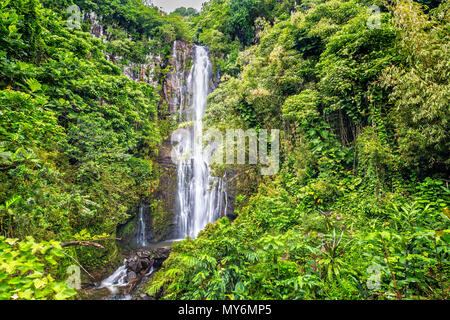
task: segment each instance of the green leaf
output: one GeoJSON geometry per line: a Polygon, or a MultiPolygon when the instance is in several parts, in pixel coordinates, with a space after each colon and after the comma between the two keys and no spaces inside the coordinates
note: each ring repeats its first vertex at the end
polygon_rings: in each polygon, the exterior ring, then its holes
{"type": "Polygon", "coordinates": [[[33,78],[29,78],[31,79],[27,79],[26,82],[30,89],[33,93],[36,92],[40,91],[42,89],[42,85],[35,79],[33,78]]]}

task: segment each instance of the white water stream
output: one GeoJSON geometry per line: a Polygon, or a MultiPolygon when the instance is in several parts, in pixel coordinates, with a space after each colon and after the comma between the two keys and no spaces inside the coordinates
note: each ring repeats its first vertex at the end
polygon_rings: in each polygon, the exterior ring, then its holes
{"type": "Polygon", "coordinates": [[[136,239],[138,247],[145,247],[147,244],[147,235],[146,231],[145,214],[145,205],[141,204],[139,208],[138,221],[137,239],[136,239]]]}
{"type": "Polygon", "coordinates": [[[226,186],[223,179],[211,176],[209,164],[210,155],[206,154],[202,143],[203,119],[207,102],[207,97],[210,92],[210,84],[212,76],[212,65],[208,55],[208,51],[203,46],[195,46],[193,65],[187,80],[187,88],[190,95],[190,109],[188,113],[188,119],[192,125],[183,132],[177,139],[179,143],[174,148],[178,158],[177,168],[178,180],[177,201],[178,215],[177,219],[178,231],[178,237],[183,238],[188,237],[195,238],[206,225],[215,221],[223,214],[226,208],[226,186]]]}

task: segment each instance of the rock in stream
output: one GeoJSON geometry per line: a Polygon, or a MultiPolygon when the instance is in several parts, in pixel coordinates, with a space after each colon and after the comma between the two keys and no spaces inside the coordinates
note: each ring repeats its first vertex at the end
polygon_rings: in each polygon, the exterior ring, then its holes
{"type": "Polygon", "coordinates": [[[163,261],[167,259],[171,251],[171,247],[162,247],[151,249],[140,249],[132,253],[116,271],[105,279],[93,289],[87,290],[88,299],[101,300],[99,299],[142,300],[152,300],[155,298],[143,293],[135,297],[138,287],[141,283],[146,282],[152,277],[152,274],[162,266],[163,261]]]}

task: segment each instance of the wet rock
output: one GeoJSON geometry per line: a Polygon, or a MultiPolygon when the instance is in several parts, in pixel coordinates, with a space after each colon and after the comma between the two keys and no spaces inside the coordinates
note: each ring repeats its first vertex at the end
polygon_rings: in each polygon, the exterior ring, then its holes
{"type": "Polygon", "coordinates": [[[145,258],[141,260],[140,261],[138,266],[140,270],[141,275],[142,274],[146,274],[148,271],[153,265],[155,261],[154,259],[149,258],[145,258]]]}
{"type": "Polygon", "coordinates": [[[154,250],[153,254],[154,262],[153,267],[155,268],[159,268],[161,267],[163,262],[169,257],[171,251],[171,247],[162,247],[154,250]]]}
{"type": "Polygon", "coordinates": [[[142,259],[146,258],[150,258],[152,257],[152,253],[151,251],[143,250],[141,251],[136,252],[136,256],[142,259]]]}
{"type": "Polygon", "coordinates": [[[167,259],[170,253],[171,249],[170,247],[163,247],[159,248],[150,250],[140,250],[135,253],[135,255],[127,259],[125,263],[128,272],[132,272],[137,275],[145,275],[152,267],[157,268],[161,267],[163,261],[167,259]]]}
{"type": "Polygon", "coordinates": [[[158,259],[163,258],[167,259],[169,256],[172,248],[170,247],[161,247],[153,250],[153,258],[158,259]]]}
{"type": "Polygon", "coordinates": [[[130,281],[137,278],[137,274],[133,271],[129,271],[127,274],[127,277],[129,281],[130,281]]]}
{"type": "Polygon", "coordinates": [[[134,297],[133,300],[156,300],[156,298],[150,295],[146,294],[143,294],[138,297],[134,297]]]}
{"type": "Polygon", "coordinates": [[[136,273],[138,273],[137,268],[138,270],[138,259],[136,257],[132,257],[127,260],[125,265],[126,265],[127,270],[132,271],[136,273]]]}
{"type": "Polygon", "coordinates": [[[174,114],[183,114],[186,112],[190,102],[190,97],[188,93],[187,82],[192,63],[193,55],[193,47],[191,43],[180,41],[175,41],[173,45],[173,50],[170,63],[173,67],[166,77],[166,81],[163,87],[163,94],[168,106],[169,113],[174,114]]]}
{"type": "Polygon", "coordinates": [[[81,285],[81,289],[86,290],[91,290],[98,286],[98,283],[94,282],[82,282],[81,285]]]}

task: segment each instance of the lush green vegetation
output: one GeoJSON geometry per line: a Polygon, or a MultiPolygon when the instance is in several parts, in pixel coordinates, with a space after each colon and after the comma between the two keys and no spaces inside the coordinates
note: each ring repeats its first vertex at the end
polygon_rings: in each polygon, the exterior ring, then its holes
{"type": "MultiPolygon", "coordinates": [[[[175,244],[170,257],[148,285],[148,292],[164,299],[449,299],[450,192],[449,183],[450,19],[450,1],[288,0],[210,0],[199,14],[191,8],[180,8],[169,16],[136,0],[93,1],[2,0],[0,10],[0,299],[74,299],[78,293],[67,286],[68,266],[79,263],[91,272],[112,265],[119,257],[114,240],[117,226],[127,221],[140,200],[149,196],[158,185],[159,172],[156,162],[158,150],[170,127],[161,93],[174,40],[194,42],[209,46],[215,72],[222,77],[219,87],[209,96],[206,123],[217,128],[282,129],[279,173],[262,178],[256,165],[233,166],[236,189],[236,221],[224,218],[206,228],[195,241],[190,239],[175,244]],[[106,31],[101,38],[92,37],[89,19],[84,19],[80,29],[68,29],[66,7],[77,4],[85,14],[94,11],[106,31]],[[132,64],[144,64],[158,56],[153,72],[158,87],[128,79],[121,70],[132,64]],[[61,241],[101,240],[106,250],[84,247],[61,247],[61,241]],[[381,7],[380,26],[373,28],[373,12],[366,10],[372,3],[381,7]]],[[[228,166],[216,166],[217,171],[229,170],[228,166]]]]}
{"type": "MultiPolygon", "coordinates": [[[[148,196],[158,177],[154,162],[162,137],[158,115],[159,93],[147,83],[131,81],[121,74],[121,69],[107,60],[104,56],[114,44],[106,43],[81,30],[67,28],[65,18],[57,14],[58,10],[44,7],[38,0],[1,1],[0,36],[0,160],[0,233],[1,297],[38,298],[67,298],[63,284],[54,281],[66,275],[66,267],[75,262],[60,253],[55,258],[60,260],[59,268],[43,267],[46,259],[55,259],[47,253],[49,246],[38,241],[89,240],[92,236],[107,234],[114,238],[117,224],[125,222],[141,198],[148,196]],[[45,285],[36,279],[43,280],[50,290],[38,290],[45,285]],[[20,243],[3,237],[29,240],[20,243]],[[45,254],[44,261],[36,252],[45,254]],[[23,279],[19,276],[30,274],[23,279]]],[[[127,20],[118,20],[136,35],[136,40],[125,38],[132,45],[140,41],[140,37],[161,34],[161,28],[177,28],[170,19],[149,8],[147,12],[135,7],[134,16],[128,9],[135,1],[128,4],[110,3],[121,8],[128,20],[142,19],[150,23],[150,14],[159,21],[154,27],[146,26],[145,33],[133,27],[127,20]]],[[[118,257],[114,241],[108,241],[105,250],[83,248],[64,250],[90,270],[104,266],[118,257]]],[[[160,35],[158,45],[170,48],[171,38],[164,42],[160,35]]],[[[92,2],[81,2],[85,7],[92,2]]],[[[108,10],[108,6],[101,6],[103,10],[108,10]]],[[[48,6],[52,1],[43,1],[48,6]]]]}
{"type": "MultiPolygon", "coordinates": [[[[389,4],[378,2],[381,7],[380,28],[367,28],[372,13],[367,12],[368,1],[304,1],[300,9],[272,24],[270,13],[254,44],[236,57],[236,69],[230,69],[219,88],[210,96],[207,119],[210,125],[222,128],[280,128],[284,130],[281,171],[275,177],[261,178],[253,166],[242,166],[238,171],[237,219],[233,222],[223,219],[203,232],[198,240],[179,243],[149,288],[150,293],[173,299],[447,299],[449,284],[449,204],[448,173],[450,72],[449,29],[449,2],[445,1],[424,13],[419,4],[404,0],[389,4]]],[[[213,1],[196,20],[217,23],[217,28],[204,29],[199,38],[214,46],[216,42],[205,35],[226,26],[222,21],[227,11],[219,8],[239,1],[213,1]]],[[[236,34],[240,46],[250,45],[253,34],[243,38],[236,34]]],[[[224,38],[217,43],[224,46],[233,45],[224,38]]],[[[234,53],[217,57],[230,60],[234,53]]]]}
{"type": "Polygon", "coordinates": [[[58,259],[65,256],[62,249],[56,241],[50,242],[43,242],[37,243],[30,237],[25,241],[18,242],[17,239],[6,239],[0,236],[0,278],[1,282],[0,287],[0,299],[28,299],[66,299],[75,295],[75,291],[67,286],[65,281],[55,280],[51,274],[56,274],[58,267],[58,259]]]}
{"type": "Polygon", "coordinates": [[[290,0],[280,1],[274,0],[211,0],[204,5],[200,15],[192,17],[189,21],[194,34],[194,41],[208,46],[212,54],[212,59],[215,65],[217,71],[236,75],[239,70],[236,64],[236,60],[240,50],[257,41],[259,34],[268,23],[272,23],[276,20],[288,18],[291,10],[295,9],[296,0],[290,0]]]}
{"type": "Polygon", "coordinates": [[[172,13],[180,15],[183,17],[189,17],[196,16],[199,14],[194,8],[188,7],[190,8],[181,7],[179,8],[178,8],[172,13]]]}

